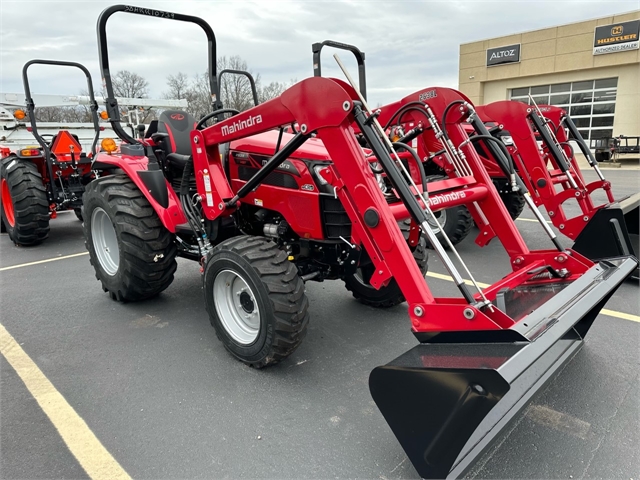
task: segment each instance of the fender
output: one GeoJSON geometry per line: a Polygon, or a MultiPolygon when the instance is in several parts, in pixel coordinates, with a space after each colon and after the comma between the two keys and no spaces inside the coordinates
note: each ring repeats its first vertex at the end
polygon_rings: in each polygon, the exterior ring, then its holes
{"type": "Polygon", "coordinates": [[[179,198],[166,180],[164,180],[168,193],[168,199],[167,206],[163,207],[154,197],[142,177],[149,172],[148,165],[148,158],[145,156],[131,156],[120,154],[114,154],[98,153],[95,158],[95,163],[112,165],[123,170],[132,180],[145,196],[159,217],[164,227],[172,233],[176,233],[176,226],[188,222],[182,210],[179,198]]]}

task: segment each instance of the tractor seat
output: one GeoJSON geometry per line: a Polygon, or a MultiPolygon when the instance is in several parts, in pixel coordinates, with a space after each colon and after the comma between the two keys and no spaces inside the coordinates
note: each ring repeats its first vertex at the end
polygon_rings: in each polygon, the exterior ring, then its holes
{"type": "Polygon", "coordinates": [[[192,155],[184,155],[177,153],[170,153],[166,155],[166,160],[173,166],[181,170],[183,170],[187,163],[190,159],[192,155]]]}
{"type": "Polygon", "coordinates": [[[191,155],[191,147],[190,132],[194,129],[197,122],[189,113],[178,110],[164,110],[159,117],[157,127],[159,133],[165,133],[169,136],[164,143],[163,147],[167,155],[167,161],[176,168],[183,169],[188,159],[191,155]]]}

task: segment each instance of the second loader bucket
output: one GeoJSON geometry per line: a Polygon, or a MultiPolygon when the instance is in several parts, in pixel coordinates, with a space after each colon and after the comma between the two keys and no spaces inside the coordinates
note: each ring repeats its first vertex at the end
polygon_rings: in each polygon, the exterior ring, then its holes
{"type": "MultiPolygon", "coordinates": [[[[640,253],[639,238],[640,193],[638,193],[598,210],[576,239],[572,249],[595,261],[614,256],[633,255],[637,257],[640,253]]],[[[639,270],[637,269],[632,273],[631,278],[640,279],[639,270]]]]}
{"type": "Polygon", "coordinates": [[[460,343],[460,338],[446,337],[455,342],[422,343],[386,365],[375,368],[370,375],[369,386],[374,400],[421,477],[426,478],[453,478],[462,476],[488,447],[507,423],[525,407],[529,401],[581,348],[584,338],[596,317],[609,298],[624,280],[638,266],[635,257],[602,260],[575,281],[520,286],[499,295],[495,304],[509,315],[523,318],[507,334],[497,337],[486,331],[474,332],[476,340],[468,336],[460,343]]]}

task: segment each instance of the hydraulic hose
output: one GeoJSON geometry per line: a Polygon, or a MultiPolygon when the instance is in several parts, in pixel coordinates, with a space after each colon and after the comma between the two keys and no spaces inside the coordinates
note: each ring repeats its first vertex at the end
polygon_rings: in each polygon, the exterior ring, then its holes
{"type": "Polygon", "coordinates": [[[421,113],[428,119],[428,115],[420,108],[417,107],[420,106],[424,107],[426,104],[423,102],[418,101],[414,101],[404,105],[397,110],[391,117],[382,129],[386,130],[391,125],[396,118],[400,115],[399,120],[401,119],[401,116],[408,112],[413,110],[417,111],[421,113]]]}
{"type": "Polygon", "coordinates": [[[446,108],[444,110],[443,115],[441,121],[442,126],[441,124],[443,134],[446,140],[450,140],[447,132],[446,123],[446,119],[449,112],[452,107],[459,104],[464,104],[467,102],[464,100],[458,99],[460,100],[455,100],[448,104],[446,108]]]}
{"type": "Polygon", "coordinates": [[[399,149],[403,149],[409,152],[414,160],[420,173],[421,185],[424,193],[427,194],[427,189],[426,174],[422,163],[419,157],[413,148],[406,144],[401,142],[393,142],[392,145],[399,149]]]}

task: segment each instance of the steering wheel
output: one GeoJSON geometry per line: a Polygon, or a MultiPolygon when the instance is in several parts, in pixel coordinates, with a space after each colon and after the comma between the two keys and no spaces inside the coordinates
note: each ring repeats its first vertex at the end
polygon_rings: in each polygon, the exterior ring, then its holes
{"type": "Polygon", "coordinates": [[[219,109],[212,112],[204,116],[200,120],[196,125],[196,130],[201,130],[206,122],[212,118],[219,115],[227,113],[232,113],[230,114],[235,115],[240,113],[238,110],[230,108],[222,108],[224,109],[219,109]]]}

